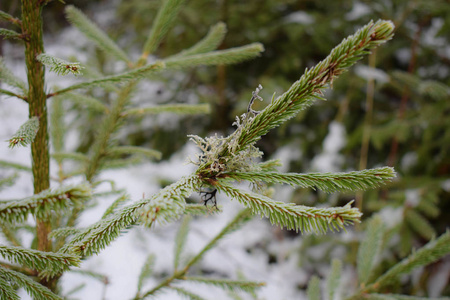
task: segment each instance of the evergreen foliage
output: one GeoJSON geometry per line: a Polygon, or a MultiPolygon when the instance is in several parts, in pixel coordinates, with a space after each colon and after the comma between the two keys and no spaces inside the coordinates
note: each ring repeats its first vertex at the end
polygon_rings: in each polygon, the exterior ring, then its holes
{"type": "MultiPolygon", "coordinates": [[[[2,232],[12,245],[0,245],[0,255],[15,265],[0,262],[0,296],[9,299],[18,299],[16,286],[24,288],[34,299],[59,299],[57,284],[64,271],[77,271],[82,259],[102,251],[129,228],[140,225],[151,228],[158,224],[170,223],[185,216],[175,240],[173,272],[151,289],[145,289],[145,283],[152,275],[156,257],[149,255],[141,270],[134,299],[143,299],[171,290],[192,299],[203,298],[183,286],[185,282],[218,287],[228,292],[252,294],[265,283],[219,278],[199,277],[190,270],[226,236],[239,229],[256,214],[267,217],[272,224],[302,233],[327,233],[361,221],[361,207],[352,207],[353,200],[344,206],[328,207],[314,207],[270,199],[264,184],[279,183],[331,193],[366,190],[379,187],[391,181],[396,175],[392,166],[348,172],[308,174],[277,172],[278,161],[256,162],[263,154],[256,145],[270,130],[283,124],[323,97],[325,89],[365,55],[393,37],[394,23],[390,21],[372,21],[344,40],[322,61],[310,68],[280,96],[275,98],[261,111],[254,109],[256,99],[263,100],[259,94],[261,85],[253,92],[246,112],[235,119],[236,130],[226,137],[215,135],[203,138],[192,134],[191,139],[200,149],[197,159],[192,161],[197,167],[194,172],[163,188],[153,195],[133,202],[126,193],[113,187],[103,194],[93,192],[100,184],[99,175],[102,170],[123,167],[140,162],[144,159],[162,159],[162,153],[157,150],[124,144],[117,138],[120,127],[129,119],[164,113],[187,115],[211,113],[210,104],[167,104],[138,107],[132,100],[141,82],[170,71],[177,71],[198,66],[218,66],[240,63],[259,56],[264,48],[259,42],[218,51],[227,31],[225,24],[220,22],[211,28],[204,38],[185,50],[163,57],[157,51],[175,23],[184,1],[168,0],[159,8],[138,59],[134,61],[117,43],[83,13],[73,6],[66,6],[66,15],[70,23],[112,59],[125,63],[121,69],[111,74],[106,70],[94,70],[86,63],[72,63],[45,53],[43,46],[41,11],[45,3],[37,4],[30,0],[23,0],[23,22],[0,10],[0,19],[19,26],[23,33],[1,28],[0,35],[22,39],[26,46],[28,86],[14,75],[0,59],[0,79],[12,90],[0,89],[1,94],[29,102],[30,118],[9,141],[10,147],[32,145],[33,168],[0,160],[0,167],[33,172],[35,195],[23,199],[3,201],[0,205],[0,220],[2,232]],[[185,252],[191,215],[221,213],[216,200],[222,193],[248,207],[240,212],[194,256],[186,259],[185,252]],[[86,109],[98,124],[89,144],[70,151],[65,149],[66,127],[65,106],[68,102],[86,109]],[[107,194],[115,194],[115,199],[95,223],[87,227],[77,226],[78,218],[85,209],[107,194]],[[49,92],[45,86],[44,65],[59,75],[82,75],[80,70],[85,68],[86,79],[64,88],[52,87],[49,92]],[[28,226],[29,214],[36,219],[35,244],[28,250],[17,238],[13,227],[28,226]],[[61,186],[50,190],[49,156],[57,162],[58,170],[55,179],[61,186]],[[53,149],[48,155],[47,100],[51,101],[50,132],[53,149]],[[204,205],[188,203],[187,199],[196,192],[203,193],[204,205]],[[81,174],[87,182],[69,186],[63,181],[74,178],[81,174]],[[232,184],[243,180],[255,185],[252,192],[232,184]],[[75,166],[67,166],[69,161],[77,162],[75,166]]],[[[450,252],[448,231],[382,273],[376,263],[384,247],[388,232],[379,216],[374,216],[367,223],[368,228],[358,250],[357,260],[358,290],[350,299],[410,299],[403,295],[383,294],[399,276],[440,259],[450,252]]],[[[427,240],[437,235],[425,216],[437,216],[438,209],[432,200],[426,200],[412,209],[405,210],[405,223],[427,240]]],[[[421,95],[437,101],[449,94],[448,87],[436,81],[422,81],[412,75],[399,72],[391,75],[393,85],[407,86],[421,95]]],[[[339,299],[342,294],[341,287],[342,261],[334,260],[326,282],[326,293],[329,299],[339,299]]],[[[308,299],[322,299],[321,280],[314,274],[307,289],[308,299]]],[[[78,270],[88,276],[107,282],[105,275],[78,270]]],[[[0,186],[10,184],[15,179],[15,175],[0,180],[0,186]]],[[[378,144],[383,145],[386,137],[379,137],[378,144]]],[[[405,124],[387,124],[400,129],[405,124]]]]}

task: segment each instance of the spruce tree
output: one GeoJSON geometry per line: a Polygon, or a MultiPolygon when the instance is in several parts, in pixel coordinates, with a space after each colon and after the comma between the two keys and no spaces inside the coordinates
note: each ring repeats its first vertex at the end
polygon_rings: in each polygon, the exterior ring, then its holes
{"type": "MultiPolygon", "coordinates": [[[[183,288],[183,281],[199,282],[231,291],[243,291],[251,294],[263,284],[246,280],[229,280],[190,276],[189,270],[226,235],[238,229],[255,214],[267,217],[272,224],[301,232],[325,233],[329,230],[340,230],[349,225],[360,222],[361,212],[350,204],[340,207],[311,207],[276,201],[264,194],[260,183],[281,183],[303,188],[321,189],[327,192],[364,190],[385,184],[395,176],[394,169],[387,167],[342,173],[315,173],[305,174],[276,172],[277,161],[256,162],[263,154],[254,144],[271,130],[285,122],[318,99],[323,99],[323,92],[339,76],[371,50],[392,38],[394,27],[390,21],[370,22],[333,49],[328,57],[309,70],[283,94],[275,98],[261,111],[253,110],[253,102],[259,98],[260,85],[252,94],[246,113],[236,118],[236,130],[227,137],[214,136],[203,138],[193,135],[191,139],[200,149],[198,157],[190,160],[198,167],[193,173],[162,189],[158,193],[140,200],[131,199],[122,191],[110,190],[117,198],[97,222],[87,227],[79,227],[75,223],[88,205],[102,195],[96,192],[99,173],[104,169],[122,167],[141,160],[142,156],[158,159],[162,154],[156,150],[116,144],[115,137],[123,121],[133,115],[150,115],[166,112],[181,114],[208,113],[209,105],[164,105],[148,107],[132,107],[131,100],[140,82],[166,70],[178,70],[200,65],[235,64],[258,56],[263,50],[262,45],[257,43],[231,49],[217,50],[225,34],[225,25],[220,23],[212,27],[208,34],[195,45],[174,55],[149,62],[149,55],[153,55],[175,20],[184,1],[168,0],[163,2],[148,34],[139,58],[134,62],[112,39],[75,7],[67,5],[66,12],[68,20],[100,49],[126,65],[126,69],[119,73],[105,75],[93,72],[87,65],[52,56],[44,51],[41,13],[46,1],[23,0],[21,20],[1,11],[0,18],[18,27],[18,31],[3,28],[0,32],[4,37],[22,40],[25,47],[25,62],[27,70],[27,83],[22,82],[0,61],[0,77],[7,87],[0,89],[1,94],[27,102],[29,107],[29,118],[9,141],[10,148],[31,145],[32,167],[1,161],[0,166],[21,171],[31,171],[34,179],[34,195],[21,199],[6,201],[0,204],[2,232],[10,244],[0,246],[0,255],[9,262],[0,264],[0,294],[3,299],[18,299],[16,287],[24,288],[34,299],[62,299],[57,283],[64,272],[79,267],[83,259],[100,252],[128,228],[135,225],[151,226],[172,222],[186,215],[176,239],[174,272],[151,290],[143,290],[143,282],[150,276],[153,257],[149,257],[140,274],[136,300],[155,295],[163,289],[171,289],[182,295],[195,299],[199,296],[183,288]],[[186,239],[190,215],[218,212],[216,196],[222,193],[240,202],[245,208],[232,221],[199,252],[185,263],[180,260],[186,239]],[[101,116],[100,124],[95,133],[95,139],[85,152],[65,152],[64,147],[64,109],[60,103],[66,99],[84,105],[101,116]],[[45,89],[45,67],[61,76],[71,74],[80,76],[85,71],[92,77],[64,88],[45,89]],[[17,228],[26,225],[30,215],[34,218],[36,243],[29,249],[16,240],[17,228]],[[113,101],[106,103],[81,91],[88,91],[93,88],[102,88],[114,94],[113,101]],[[49,162],[51,157],[57,162],[60,171],[55,175],[60,185],[56,188],[50,188],[49,162]],[[189,204],[186,200],[190,195],[198,192],[203,193],[204,204],[189,204]],[[64,184],[65,179],[83,174],[85,181],[76,185],[64,184]],[[247,181],[255,185],[256,189],[250,192],[232,184],[236,182],[247,181]],[[77,168],[68,170],[62,164],[67,160],[76,161],[77,168]],[[48,101],[52,107],[50,131],[48,124],[48,101]],[[55,152],[49,155],[49,134],[55,152]]],[[[374,293],[390,279],[415,267],[434,261],[449,252],[446,234],[431,245],[420,250],[408,261],[400,264],[362,289],[361,294],[374,293]]],[[[374,257],[380,248],[376,243],[381,229],[368,231],[367,244],[362,245],[360,281],[369,284],[374,257]]],[[[337,262],[329,284],[331,293],[340,271],[337,262]]],[[[315,298],[318,282],[316,278],[308,294],[315,298]]],[[[10,184],[14,177],[4,179],[1,184],[10,184]]]]}

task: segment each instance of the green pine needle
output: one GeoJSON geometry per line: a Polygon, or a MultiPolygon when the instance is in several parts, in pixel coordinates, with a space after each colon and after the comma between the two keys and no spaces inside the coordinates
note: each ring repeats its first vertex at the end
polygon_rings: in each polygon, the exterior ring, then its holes
{"type": "Polygon", "coordinates": [[[24,147],[30,145],[34,140],[39,129],[39,121],[38,117],[33,117],[29,119],[28,119],[9,140],[9,148],[13,148],[17,146],[22,146],[24,147]]]}
{"type": "Polygon", "coordinates": [[[41,53],[36,57],[38,61],[39,61],[46,66],[50,67],[50,71],[54,72],[59,75],[63,76],[69,74],[78,75],[82,74],[81,71],[84,67],[81,66],[79,62],[69,62],[53,56],[45,53],[41,53]]]}

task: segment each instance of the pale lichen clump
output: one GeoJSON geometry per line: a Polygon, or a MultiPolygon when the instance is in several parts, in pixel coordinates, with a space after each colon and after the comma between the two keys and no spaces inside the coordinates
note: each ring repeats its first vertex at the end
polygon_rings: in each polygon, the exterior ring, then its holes
{"type": "Polygon", "coordinates": [[[255,160],[262,157],[263,153],[253,144],[248,145],[243,151],[237,151],[239,148],[239,137],[245,129],[245,125],[253,119],[259,112],[252,109],[252,105],[255,99],[263,100],[258,94],[262,87],[260,84],[253,93],[246,112],[240,116],[236,116],[236,120],[232,125],[237,127],[235,131],[227,137],[215,135],[204,139],[195,135],[189,135],[190,139],[199,147],[202,152],[198,154],[197,161],[188,161],[199,166],[209,165],[210,170],[217,173],[239,171],[259,171],[259,168],[255,160]],[[222,153],[228,153],[225,155],[222,153]]]}

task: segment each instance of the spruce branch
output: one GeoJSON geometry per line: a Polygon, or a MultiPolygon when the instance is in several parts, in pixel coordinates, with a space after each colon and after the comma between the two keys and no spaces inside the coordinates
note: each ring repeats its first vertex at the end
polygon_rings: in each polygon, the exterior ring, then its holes
{"type": "Polygon", "coordinates": [[[134,299],[143,299],[150,295],[154,295],[161,290],[170,286],[170,285],[174,280],[178,279],[182,280],[191,267],[199,261],[204,255],[208,251],[212,248],[223,238],[230,233],[240,228],[244,224],[251,219],[251,215],[249,210],[244,209],[237,214],[209,243],[195,256],[189,260],[183,269],[179,271],[174,273],[172,276],[167,278],[155,287],[149,291],[141,295],[137,295],[134,299]]]}
{"type": "Polygon", "coordinates": [[[14,288],[13,290],[12,284],[1,277],[0,278],[0,299],[19,300],[21,300],[20,299],[15,290],[14,288]]]}
{"type": "Polygon", "coordinates": [[[94,87],[101,86],[106,83],[118,83],[129,82],[137,79],[144,78],[153,73],[162,70],[166,65],[162,62],[157,62],[149,65],[116,75],[108,76],[101,78],[88,81],[77,84],[58,90],[53,93],[47,95],[47,97],[51,97],[79,89],[85,89],[94,87]]]}
{"type": "Polygon", "coordinates": [[[178,57],[177,56],[163,60],[166,64],[166,69],[178,69],[182,68],[195,66],[200,65],[211,65],[230,64],[234,64],[242,62],[259,56],[264,50],[263,44],[258,43],[249,44],[249,45],[223,50],[218,50],[200,54],[188,55],[178,57]]]}
{"type": "Polygon", "coordinates": [[[83,229],[72,227],[63,227],[52,230],[49,234],[49,238],[60,238],[67,237],[71,235],[74,235],[80,232],[83,229]]]}
{"type": "Polygon", "coordinates": [[[28,102],[27,98],[25,96],[18,94],[15,93],[11,91],[0,88],[0,94],[3,94],[9,96],[18,98],[24,100],[26,102],[28,102]]]}
{"type": "Polygon", "coordinates": [[[70,23],[74,26],[80,31],[89,39],[94,42],[97,46],[107,54],[109,54],[113,56],[119,60],[123,61],[131,65],[131,63],[126,54],[113,40],[108,37],[108,35],[95,24],[87,18],[87,16],[79,10],[73,6],[69,4],[65,9],[66,16],[70,23]]]}
{"type": "Polygon", "coordinates": [[[2,39],[15,39],[19,40],[24,38],[25,37],[21,34],[13,30],[6,29],[4,28],[0,28],[0,36],[4,38],[2,39]]]}
{"type": "Polygon", "coordinates": [[[259,288],[266,285],[264,282],[257,282],[241,280],[216,279],[198,277],[194,277],[188,276],[183,278],[183,280],[188,281],[210,285],[216,286],[229,291],[241,291],[249,293],[253,293],[259,288]]]}
{"type": "Polygon", "coordinates": [[[1,10],[0,11],[0,20],[9,22],[16,25],[20,26],[21,24],[21,23],[20,19],[16,18],[9,14],[1,10]]]}
{"type": "Polygon", "coordinates": [[[147,107],[138,108],[134,108],[126,110],[122,115],[126,117],[131,116],[154,115],[154,114],[167,113],[184,114],[182,115],[191,114],[205,114],[210,113],[210,104],[168,104],[166,105],[162,105],[147,107]]]}
{"type": "Polygon", "coordinates": [[[25,82],[13,74],[11,70],[7,68],[4,62],[3,58],[0,58],[0,80],[4,83],[8,85],[19,89],[25,94],[27,94],[27,88],[25,82]]]}
{"type": "Polygon", "coordinates": [[[343,229],[345,225],[353,224],[355,222],[360,222],[361,212],[356,208],[351,207],[351,202],[343,207],[329,208],[322,208],[310,207],[275,201],[265,196],[237,189],[229,185],[222,180],[215,183],[214,187],[220,191],[237,200],[247,207],[251,209],[253,213],[268,217],[271,223],[279,226],[284,227],[305,233],[309,232],[324,233],[328,230],[338,230],[343,229]]]}
{"type": "Polygon", "coordinates": [[[88,184],[80,184],[75,186],[67,186],[52,190],[45,190],[28,198],[8,202],[0,204],[0,217],[3,222],[11,223],[16,222],[23,222],[30,213],[39,219],[48,219],[51,215],[52,211],[56,211],[60,212],[69,208],[80,205],[85,201],[91,197],[91,190],[88,184]]]}
{"type": "Polygon", "coordinates": [[[19,176],[18,173],[15,173],[9,176],[3,177],[5,178],[0,178],[0,190],[5,187],[8,186],[12,186],[16,180],[19,176]]]}
{"type": "Polygon", "coordinates": [[[31,167],[27,166],[17,163],[15,163],[7,161],[0,160],[0,167],[5,168],[11,168],[20,171],[26,171],[30,172],[32,171],[31,167]]]}
{"type": "Polygon", "coordinates": [[[320,278],[315,275],[313,275],[310,280],[308,284],[307,292],[307,296],[308,300],[320,300],[322,299],[320,285],[320,278]]]}
{"type": "Polygon", "coordinates": [[[185,0],[166,0],[160,7],[157,14],[144,46],[142,55],[141,59],[146,61],[147,57],[151,54],[156,50],[160,43],[167,33],[171,26],[172,26],[181,7],[185,0]]]}
{"type": "Polygon", "coordinates": [[[389,167],[383,167],[381,168],[369,169],[361,171],[355,171],[343,173],[310,173],[306,174],[292,173],[264,172],[234,172],[224,173],[224,176],[236,180],[244,180],[256,183],[258,182],[277,183],[281,183],[288,184],[295,187],[319,189],[331,193],[339,191],[348,191],[363,190],[378,187],[395,177],[395,172],[393,168],[389,167]]]}
{"type": "Polygon", "coordinates": [[[48,276],[55,275],[69,269],[70,266],[79,266],[80,262],[80,258],[70,254],[65,254],[49,252],[44,252],[20,247],[0,245],[0,255],[11,261],[38,271],[47,271],[48,276]]]}
{"type": "MultiPolygon", "coordinates": [[[[319,63],[313,68],[307,69],[302,77],[290,87],[288,91],[276,99],[272,99],[271,103],[267,107],[248,122],[244,123],[242,130],[236,131],[236,136],[232,137],[235,142],[235,153],[241,151],[257,141],[271,129],[278,126],[294,116],[301,110],[311,105],[315,99],[322,99],[323,91],[327,86],[333,82],[336,77],[346,71],[346,69],[353,65],[372,49],[392,38],[394,26],[392,22],[380,20],[376,22],[371,22],[359,30],[353,35],[343,40],[343,42],[333,49],[327,58],[319,63]]],[[[223,157],[227,154],[228,150],[224,148],[223,157]]]]}
{"type": "Polygon", "coordinates": [[[27,276],[18,272],[4,268],[4,267],[0,266],[0,277],[7,281],[12,282],[25,289],[28,294],[36,300],[64,300],[60,296],[56,295],[47,288],[40,284],[34,281],[34,280],[27,276]]]}
{"type": "Polygon", "coordinates": [[[14,136],[9,139],[9,148],[13,148],[17,146],[21,146],[25,147],[32,143],[34,140],[39,129],[39,121],[38,117],[33,117],[29,119],[22,125],[21,125],[17,132],[14,135],[14,136]]]}
{"type": "Polygon", "coordinates": [[[210,28],[210,29],[205,37],[197,43],[188,49],[184,50],[174,56],[167,58],[170,59],[174,57],[188,56],[203,53],[209,52],[217,49],[222,42],[225,36],[227,31],[226,26],[223,22],[219,22],[219,23],[210,28]]]}
{"type": "Polygon", "coordinates": [[[185,199],[189,197],[194,191],[197,191],[201,184],[201,183],[197,175],[193,174],[192,175],[183,177],[178,181],[166,187],[152,197],[145,206],[139,209],[138,215],[141,223],[149,227],[157,221],[161,223],[165,223],[176,219],[184,212],[186,204],[185,199]]]}
{"type": "Polygon", "coordinates": [[[115,212],[117,208],[118,208],[130,199],[130,196],[127,194],[123,194],[112,203],[105,211],[102,217],[102,219],[104,219],[115,212]]]}
{"type": "Polygon", "coordinates": [[[247,209],[243,209],[207,244],[198,254],[191,258],[184,268],[185,272],[192,266],[198,262],[205,254],[207,252],[213,248],[219,241],[229,234],[239,229],[246,223],[252,219],[251,212],[247,209]]]}
{"type": "Polygon", "coordinates": [[[84,67],[81,66],[79,62],[69,62],[56,57],[46,53],[41,53],[35,58],[39,61],[44,65],[50,67],[49,70],[59,75],[63,76],[69,74],[78,75],[82,74],[81,71],[84,67]]]}
{"type": "Polygon", "coordinates": [[[378,290],[391,282],[400,275],[411,272],[415,268],[429,264],[441,258],[450,253],[450,232],[448,231],[436,239],[431,241],[412,254],[395,265],[380,277],[372,284],[366,287],[363,292],[373,292],[378,290]]]}
{"type": "Polygon", "coordinates": [[[177,218],[183,213],[185,205],[185,199],[200,186],[200,181],[196,175],[191,175],[180,179],[180,180],[166,187],[150,198],[141,200],[136,203],[131,204],[112,214],[106,219],[98,222],[78,234],[59,251],[64,252],[74,252],[86,256],[96,253],[103,249],[119,236],[122,231],[138,221],[148,226],[152,225],[155,222],[168,222],[177,218]]]}

